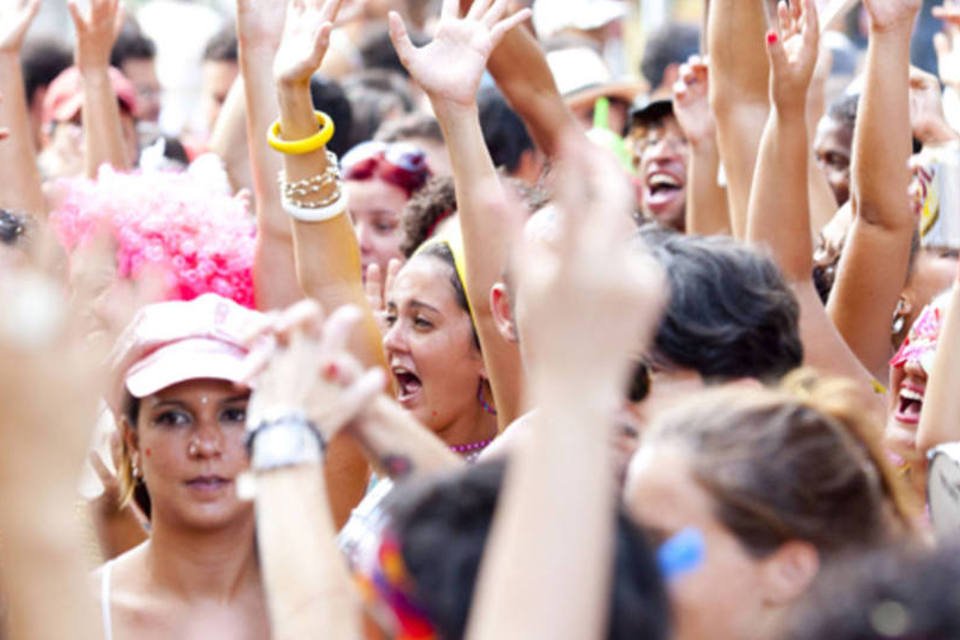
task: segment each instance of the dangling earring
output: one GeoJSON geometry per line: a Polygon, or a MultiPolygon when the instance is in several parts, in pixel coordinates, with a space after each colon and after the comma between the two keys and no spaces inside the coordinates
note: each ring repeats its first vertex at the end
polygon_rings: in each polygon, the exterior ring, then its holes
{"type": "Polygon", "coordinates": [[[484,382],[482,378],[479,382],[477,394],[477,398],[481,406],[486,413],[493,416],[497,416],[497,412],[495,408],[486,401],[483,395],[484,382]]]}
{"type": "Polygon", "coordinates": [[[892,335],[896,346],[900,342],[899,337],[902,333],[905,327],[906,317],[907,313],[905,301],[901,298],[900,298],[895,309],[891,327],[892,335]]]}
{"type": "Polygon", "coordinates": [[[131,463],[131,474],[134,479],[139,480],[142,476],[142,472],[139,465],[137,460],[133,459],[131,463]]]}

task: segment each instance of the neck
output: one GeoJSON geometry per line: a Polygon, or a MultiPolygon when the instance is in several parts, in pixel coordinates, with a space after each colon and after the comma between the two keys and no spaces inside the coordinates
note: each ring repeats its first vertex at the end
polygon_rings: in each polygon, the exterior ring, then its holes
{"type": "Polygon", "coordinates": [[[255,545],[255,523],[252,512],[240,522],[212,530],[202,530],[167,524],[160,519],[154,521],[147,553],[148,572],[157,583],[185,599],[214,599],[221,602],[231,601],[247,586],[260,580],[255,545]]]}
{"type": "Polygon", "coordinates": [[[498,431],[497,416],[485,411],[478,402],[476,406],[464,412],[448,425],[440,429],[437,434],[448,446],[465,445],[493,439],[498,431]]]}

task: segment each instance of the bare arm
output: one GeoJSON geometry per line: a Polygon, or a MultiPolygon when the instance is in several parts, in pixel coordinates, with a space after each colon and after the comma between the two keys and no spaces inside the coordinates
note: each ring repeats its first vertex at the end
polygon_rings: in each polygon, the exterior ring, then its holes
{"type": "Polygon", "coordinates": [[[687,171],[688,179],[685,228],[687,233],[705,235],[732,233],[726,190],[718,183],[720,161],[716,137],[716,125],[708,100],[709,68],[696,54],[680,67],[679,78],[673,89],[673,107],[675,115],[686,136],[690,151],[687,171]]]}
{"type": "Polygon", "coordinates": [[[532,399],[539,407],[526,440],[514,451],[481,566],[466,637],[476,639],[549,637],[554,640],[602,637],[606,627],[611,573],[616,495],[604,430],[613,428],[613,414],[626,385],[629,352],[644,349],[658,321],[663,299],[663,275],[628,244],[632,193],[613,157],[581,141],[561,152],[558,241],[553,245],[529,242],[518,257],[518,288],[529,306],[520,329],[524,341],[537,356],[530,364],[532,399]],[[597,317],[604,318],[604,332],[593,331],[597,317]],[[595,336],[588,342],[581,338],[589,332],[595,336]]]}
{"type": "Polygon", "coordinates": [[[10,133],[0,147],[0,166],[5,167],[5,178],[0,181],[0,207],[32,214],[41,218],[45,213],[45,206],[41,186],[41,178],[37,167],[36,154],[33,143],[21,68],[20,52],[25,34],[39,8],[39,0],[4,0],[0,5],[0,80],[0,120],[10,133]]]}
{"type": "Polygon", "coordinates": [[[434,41],[422,49],[413,48],[399,14],[391,14],[391,37],[403,63],[420,86],[427,92],[441,125],[452,162],[466,263],[466,289],[495,400],[501,430],[521,414],[521,362],[518,346],[503,339],[497,330],[490,303],[490,289],[500,278],[507,259],[507,244],[497,212],[502,211],[506,195],[483,139],[476,101],[476,94],[484,67],[497,42],[529,15],[527,10],[502,19],[503,5],[493,10],[488,0],[478,0],[462,20],[455,15],[456,7],[448,4],[443,12],[434,41]],[[442,60],[460,60],[457,66],[443,65],[442,60]]]}
{"type": "Polygon", "coordinates": [[[864,364],[875,376],[883,375],[891,351],[890,324],[897,301],[907,277],[911,239],[916,229],[916,222],[909,204],[908,191],[910,177],[907,162],[911,152],[911,138],[908,96],[910,35],[920,2],[913,0],[899,0],[881,3],[869,0],[865,3],[871,18],[864,87],[859,106],[853,145],[851,204],[855,217],[842,255],[828,307],[831,318],[846,341],[864,364]]]}
{"type": "Polygon", "coordinates": [[[84,90],[82,111],[85,145],[84,166],[88,178],[96,178],[99,167],[105,163],[120,171],[131,168],[137,159],[128,157],[124,144],[117,96],[110,81],[109,54],[121,27],[123,16],[118,0],[90,0],[89,11],[83,12],[75,0],[70,0],[68,7],[77,32],[76,63],[82,77],[84,90]]]}
{"type": "Polygon", "coordinates": [[[748,217],[747,237],[750,242],[767,245],[796,293],[800,307],[800,331],[805,353],[805,363],[822,370],[863,380],[867,389],[870,378],[831,325],[812,284],[812,250],[807,183],[808,146],[804,114],[807,90],[816,60],[818,40],[817,17],[811,0],[806,0],[789,11],[783,2],[778,6],[780,29],[768,36],[768,49],[771,62],[771,91],[772,109],[763,132],[748,217]]]}
{"type": "Polygon", "coordinates": [[[214,125],[208,144],[209,150],[218,156],[223,163],[233,190],[238,191],[243,188],[253,189],[253,181],[247,144],[245,90],[241,73],[233,83],[214,125]]]}
{"type": "Polygon", "coordinates": [[[254,278],[257,307],[264,310],[284,307],[303,297],[303,292],[297,280],[291,221],[283,211],[277,179],[281,166],[281,157],[268,148],[264,133],[272,123],[278,109],[272,74],[272,61],[279,45],[285,12],[283,2],[269,3],[239,0],[237,8],[237,30],[239,42],[239,58],[245,101],[244,106],[236,105],[239,110],[246,113],[246,135],[243,143],[248,149],[257,218],[257,241],[255,251],[254,278]]]}
{"type": "Polygon", "coordinates": [[[761,130],[758,124],[767,120],[769,106],[767,86],[768,76],[767,60],[763,47],[763,39],[766,27],[763,2],[756,0],[745,2],[738,0],[711,0],[708,18],[708,48],[711,68],[710,103],[716,117],[718,146],[726,177],[732,228],[735,238],[745,238],[747,213],[755,161],[760,141],[761,130]]]}

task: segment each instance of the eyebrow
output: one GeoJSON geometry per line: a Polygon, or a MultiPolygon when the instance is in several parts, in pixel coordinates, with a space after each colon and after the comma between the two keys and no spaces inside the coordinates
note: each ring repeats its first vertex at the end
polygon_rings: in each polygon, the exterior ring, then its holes
{"type": "Polygon", "coordinates": [[[440,310],[424,302],[416,300],[411,301],[409,306],[416,308],[425,309],[436,313],[441,314],[440,310]]]}

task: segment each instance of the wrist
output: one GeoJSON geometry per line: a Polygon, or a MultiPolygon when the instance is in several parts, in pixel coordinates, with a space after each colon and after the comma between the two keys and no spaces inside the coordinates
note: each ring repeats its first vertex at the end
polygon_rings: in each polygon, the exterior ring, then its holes
{"type": "Polygon", "coordinates": [[[251,467],[254,472],[262,472],[285,467],[318,464],[322,462],[325,449],[324,439],[314,424],[309,421],[303,411],[295,410],[277,409],[277,412],[267,412],[259,418],[252,429],[248,428],[247,445],[251,460],[251,467]]]}
{"type": "Polygon", "coordinates": [[[475,100],[468,103],[458,102],[434,95],[428,94],[429,99],[435,115],[440,120],[448,120],[472,117],[478,118],[478,107],[475,100]]]}

